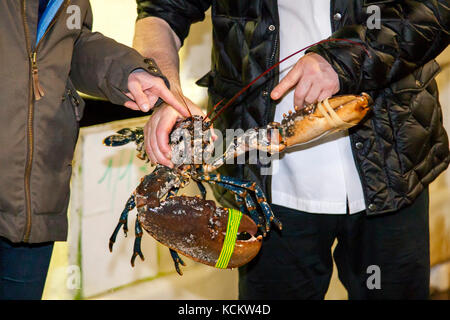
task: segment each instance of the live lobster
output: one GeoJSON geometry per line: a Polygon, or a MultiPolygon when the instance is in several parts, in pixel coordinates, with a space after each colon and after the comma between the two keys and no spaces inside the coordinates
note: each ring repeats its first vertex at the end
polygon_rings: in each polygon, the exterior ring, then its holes
{"type": "MultiPolygon", "coordinates": [[[[172,150],[174,169],[158,164],[152,173],[144,177],[127,202],[116,227],[110,239],[109,247],[111,252],[120,228],[128,232],[127,219],[129,211],[136,207],[138,212],[135,227],[135,236],[134,250],[131,260],[133,267],[137,256],[144,260],[141,248],[141,240],[144,228],[155,239],[169,248],[177,271],[181,276],[180,264],[185,265],[178,253],[202,263],[220,268],[234,268],[246,264],[258,254],[265,234],[270,231],[271,222],[281,229],[281,223],[274,215],[261,188],[257,184],[211,173],[229,160],[253,149],[272,153],[278,153],[291,146],[303,144],[336,131],[347,129],[359,123],[367,114],[373,101],[367,93],[359,95],[347,95],[337,96],[300,108],[296,107],[284,117],[281,123],[273,122],[262,128],[256,128],[236,137],[221,156],[212,159],[214,144],[211,134],[211,120],[198,116],[192,116],[177,122],[168,138],[172,150]],[[202,183],[212,183],[220,186],[233,193],[241,212],[216,206],[216,202],[205,200],[206,192],[202,183]],[[177,196],[178,190],[188,184],[191,180],[196,181],[202,196],[177,196]],[[230,230],[232,219],[238,219],[234,229],[230,230]],[[193,158],[200,154],[204,156],[200,163],[193,158]],[[232,241],[225,250],[226,242],[232,241]]],[[[103,143],[108,146],[120,146],[133,141],[137,144],[138,158],[146,159],[143,128],[125,128],[106,138],[103,143]]],[[[226,106],[230,105],[240,92],[232,98],[226,106]]]]}

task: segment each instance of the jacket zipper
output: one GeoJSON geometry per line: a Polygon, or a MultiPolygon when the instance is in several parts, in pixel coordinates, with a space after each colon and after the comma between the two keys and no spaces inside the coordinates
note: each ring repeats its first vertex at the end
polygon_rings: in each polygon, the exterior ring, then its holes
{"type": "MultiPolygon", "coordinates": [[[[33,89],[35,100],[39,100],[43,97],[45,93],[40,85],[38,73],[37,58],[37,52],[43,40],[48,33],[56,22],[62,11],[67,7],[71,0],[66,0],[64,3],[58,10],[42,37],[37,44],[34,50],[31,53],[31,44],[28,44],[30,60],[32,68],[33,89]]],[[[28,33],[28,43],[29,41],[29,36],[28,25],[26,25],[26,33],[28,33]]],[[[25,7],[26,0],[24,0],[24,9],[25,7]]],[[[25,14],[24,10],[24,17],[26,20],[25,14]]]]}
{"type": "MultiPolygon", "coordinates": [[[[275,64],[275,58],[277,54],[278,50],[278,43],[279,37],[278,32],[275,36],[274,44],[274,48],[272,52],[272,54],[269,61],[269,67],[275,64]]],[[[270,107],[268,113],[265,120],[266,120],[266,123],[263,125],[267,125],[273,119],[275,111],[275,109],[270,107]]]]}
{"type": "Polygon", "coordinates": [[[44,95],[44,92],[40,84],[39,80],[37,63],[36,58],[37,52],[35,51],[31,54],[30,58],[32,71],[33,89],[34,96],[36,100],[40,100],[44,95]]]}
{"type": "MultiPolygon", "coordinates": [[[[279,30],[278,30],[276,36],[275,34],[274,47],[271,56],[269,60],[269,67],[273,65],[275,62],[275,58],[278,52],[279,48],[278,49],[279,35],[279,30]]],[[[267,176],[266,185],[266,190],[268,201],[271,202],[272,200],[272,192],[271,188],[272,184],[272,175],[267,176]]],[[[270,101],[270,106],[269,106],[265,121],[267,122],[263,125],[267,125],[274,118],[275,108],[272,107],[273,105],[272,101],[270,101]]],[[[279,29],[280,24],[278,22],[278,29],[279,29]]]]}
{"type": "Polygon", "coordinates": [[[31,84],[29,88],[27,131],[27,158],[24,179],[26,206],[26,211],[27,217],[25,230],[23,238],[23,242],[28,242],[31,231],[31,200],[30,181],[34,150],[33,146],[34,142],[33,132],[34,104],[33,95],[35,100],[39,100],[44,96],[44,92],[39,82],[37,60],[37,51],[42,41],[56,21],[62,11],[66,8],[70,1],[65,1],[65,4],[61,6],[45,32],[43,36],[33,50],[32,49],[26,13],[26,0],[23,0],[22,5],[22,15],[27,48],[27,52],[30,62],[31,84]]]}

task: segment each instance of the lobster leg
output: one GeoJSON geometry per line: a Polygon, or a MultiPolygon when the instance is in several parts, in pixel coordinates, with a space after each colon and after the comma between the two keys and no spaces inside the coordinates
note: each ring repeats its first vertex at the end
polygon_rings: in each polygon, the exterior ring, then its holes
{"type": "Polygon", "coordinates": [[[175,268],[177,272],[181,277],[183,274],[181,270],[179,265],[182,264],[180,265],[186,266],[185,262],[181,259],[176,251],[172,249],[169,249],[170,251],[171,256],[174,262],[175,268]]]}
{"type": "Polygon", "coordinates": [[[238,206],[240,211],[243,212],[244,212],[248,209],[247,208],[245,204],[244,200],[241,196],[236,193],[233,195],[235,196],[235,200],[238,206]]]}
{"type": "MultiPolygon", "coordinates": [[[[185,262],[179,257],[178,253],[174,250],[169,248],[172,260],[173,260],[175,268],[177,272],[180,276],[183,275],[182,270],[181,272],[180,263],[182,266],[186,266],[185,262]]],[[[173,187],[173,188],[169,190],[167,197],[172,197],[176,196],[179,190],[179,188],[177,187],[173,187]]]]}
{"type": "Polygon", "coordinates": [[[260,206],[265,216],[266,220],[266,231],[269,232],[270,230],[270,222],[272,222],[281,230],[282,226],[281,222],[275,217],[273,213],[261,188],[254,183],[239,180],[232,177],[223,176],[212,174],[206,174],[195,177],[196,179],[207,182],[212,183],[221,183],[238,187],[247,190],[255,192],[256,199],[260,206]]]}
{"type": "Polygon", "coordinates": [[[239,206],[241,212],[245,212],[248,211],[251,217],[265,237],[266,233],[265,229],[262,227],[264,223],[263,219],[258,213],[255,203],[252,198],[250,194],[244,189],[233,185],[223,184],[225,183],[215,182],[220,186],[234,193],[237,202],[239,206]]]}
{"type": "Polygon", "coordinates": [[[179,190],[179,188],[174,188],[176,187],[172,188],[171,191],[170,189],[167,195],[167,197],[171,197],[176,196],[179,190]]]}
{"type": "Polygon", "coordinates": [[[128,220],[128,213],[135,208],[136,204],[135,203],[135,198],[134,193],[128,200],[122,213],[120,217],[119,222],[116,227],[109,241],[109,248],[110,252],[112,252],[113,246],[116,240],[117,235],[123,225],[123,228],[125,236],[127,236],[128,228],[127,222],[128,220]]]}
{"type": "Polygon", "coordinates": [[[143,232],[140,223],[138,219],[136,219],[135,228],[135,239],[133,253],[131,260],[131,265],[134,267],[135,260],[138,255],[139,255],[140,259],[144,261],[144,257],[142,252],[141,249],[141,243],[143,232]]]}
{"type": "Polygon", "coordinates": [[[196,181],[198,187],[201,194],[203,200],[204,199],[205,201],[207,193],[205,188],[201,182],[200,181],[196,181]]]}

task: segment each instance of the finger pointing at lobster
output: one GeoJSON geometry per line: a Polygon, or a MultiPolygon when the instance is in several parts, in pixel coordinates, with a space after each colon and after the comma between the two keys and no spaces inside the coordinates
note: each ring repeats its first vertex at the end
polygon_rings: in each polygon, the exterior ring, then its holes
{"type": "Polygon", "coordinates": [[[306,104],[314,103],[325,99],[332,96],[338,92],[340,88],[338,76],[330,64],[324,58],[317,54],[313,53],[308,53],[300,59],[288,73],[273,90],[271,93],[271,98],[277,100],[284,96],[289,90],[294,89],[294,106],[302,107],[306,104]]]}
{"type": "Polygon", "coordinates": [[[128,82],[128,88],[129,92],[125,94],[133,101],[127,101],[124,106],[134,110],[146,112],[153,108],[159,98],[160,98],[170,105],[183,116],[188,116],[189,114],[186,108],[173,94],[167,87],[163,80],[161,78],[154,76],[143,70],[136,70],[129,75],[128,82]]]}

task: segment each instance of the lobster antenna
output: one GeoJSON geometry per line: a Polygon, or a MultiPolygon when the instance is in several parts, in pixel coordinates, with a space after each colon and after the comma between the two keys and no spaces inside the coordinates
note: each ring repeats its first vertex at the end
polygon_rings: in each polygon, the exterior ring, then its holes
{"type": "Polygon", "coordinates": [[[205,117],[203,121],[211,115],[216,109],[225,99],[226,98],[224,98],[220,100],[210,111],[205,117]]]}
{"type": "Polygon", "coordinates": [[[177,87],[177,92],[183,101],[184,104],[191,118],[192,118],[192,114],[187,104],[183,94],[182,95],[178,88],[177,87]]]}
{"type": "Polygon", "coordinates": [[[299,50],[284,58],[266,70],[253,80],[246,86],[233,96],[216,114],[211,121],[211,125],[223,111],[229,107],[235,100],[252,86],[255,82],[278,66],[278,65],[299,53],[312,47],[326,42],[332,42],[343,41],[358,45],[362,47],[367,55],[371,57],[370,53],[363,44],[347,39],[340,39],[330,38],[332,39],[327,39],[317,42],[299,50]]]}

